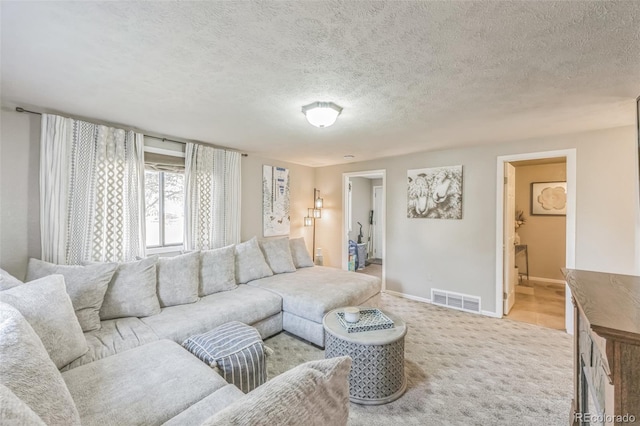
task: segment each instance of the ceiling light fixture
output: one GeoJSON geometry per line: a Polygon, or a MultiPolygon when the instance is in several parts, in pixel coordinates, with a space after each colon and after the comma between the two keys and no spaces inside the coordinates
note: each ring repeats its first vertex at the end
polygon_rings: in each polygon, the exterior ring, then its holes
{"type": "Polygon", "coordinates": [[[343,108],[332,102],[320,102],[318,101],[302,107],[302,113],[305,114],[307,121],[314,126],[321,128],[328,127],[334,124],[341,112],[343,108]]]}

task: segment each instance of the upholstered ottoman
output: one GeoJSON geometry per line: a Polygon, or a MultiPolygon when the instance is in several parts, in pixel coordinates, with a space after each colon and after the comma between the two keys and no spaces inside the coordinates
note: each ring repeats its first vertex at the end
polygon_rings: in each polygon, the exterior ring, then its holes
{"type": "Polygon", "coordinates": [[[233,321],[213,329],[205,333],[189,337],[182,345],[186,349],[215,370],[228,382],[233,384],[246,393],[261,385],[267,380],[266,355],[273,351],[264,345],[259,333],[255,328],[239,322],[233,321]]]}

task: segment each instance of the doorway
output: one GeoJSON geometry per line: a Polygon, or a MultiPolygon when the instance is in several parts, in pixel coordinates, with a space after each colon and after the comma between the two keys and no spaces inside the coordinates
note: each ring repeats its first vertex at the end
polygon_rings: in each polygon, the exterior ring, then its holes
{"type": "Polygon", "coordinates": [[[382,282],[382,289],[385,290],[385,223],[386,209],[385,205],[386,189],[386,170],[381,170],[343,173],[343,210],[342,265],[343,269],[379,277],[382,282]],[[354,252],[358,254],[354,256],[354,252]]]}
{"type": "Polygon", "coordinates": [[[497,316],[562,329],[573,332],[573,310],[570,301],[570,292],[560,272],[561,267],[573,268],[575,263],[575,198],[576,176],[575,149],[498,157],[497,237],[496,300],[497,316]],[[566,188],[566,215],[546,215],[530,208],[537,198],[532,195],[533,182],[563,182],[566,188]]]}

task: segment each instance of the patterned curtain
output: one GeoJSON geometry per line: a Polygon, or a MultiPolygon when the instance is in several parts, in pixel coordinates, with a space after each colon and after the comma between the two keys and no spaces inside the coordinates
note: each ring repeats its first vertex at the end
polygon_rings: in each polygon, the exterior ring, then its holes
{"type": "Polygon", "coordinates": [[[77,264],[83,261],[128,261],[144,255],[145,242],[143,134],[43,113],[42,119],[40,180],[42,249],[42,260],[60,264],[77,264]]]}
{"type": "Polygon", "coordinates": [[[241,157],[240,153],[218,149],[197,144],[188,143],[186,147],[185,170],[185,250],[202,250],[222,247],[240,242],[240,235],[241,157]]]}

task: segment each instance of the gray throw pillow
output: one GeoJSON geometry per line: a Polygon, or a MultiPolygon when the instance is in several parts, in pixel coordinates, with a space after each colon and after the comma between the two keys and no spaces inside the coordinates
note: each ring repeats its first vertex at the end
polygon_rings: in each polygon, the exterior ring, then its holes
{"type": "Polygon", "coordinates": [[[88,346],[80,325],[76,316],[70,299],[66,291],[63,275],[51,275],[8,290],[0,292],[0,301],[8,304],[14,307],[24,316],[41,340],[50,357],[58,369],[63,367],[88,352],[88,346]]]}
{"type": "Polygon", "coordinates": [[[226,247],[210,250],[201,251],[200,284],[199,295],[204,296],[218,292],[232,290],[237,287],[235,276],[235,246],[231,245],[226,247]]]}
{"type": "Polygon", "coordinates": [[[31,258],[28,263],[27,282],[54,274],[60,274],[64,276],[66,288],[83,331],[91,331],[100,329],[100,320],[99,313],[109,283],[117,267],[117,263],[102,263],[82,266],[78,265],[57,265],[31,258]]]}
{"type": "Polygon", "coordinates": [[[203,422],[201,426],[211,426],[220,424],[241,426],[264,425],[290,425],[303,424],[307,426],[342,426],[347,424],[349,412],[349,388],[348,377],[352,361],[348,356],[308,362],[292,369],[268,381],[203,422]]]}
{"type": "Polygon", "coordinates": [[[157,258],[151,257],[141,260],[119,264],[109,284],[99,313],[102,320],[129,317],[144,317],[159,314],[161,310],[157,294],[157,273],[156,268],[157,258]]]}
{"type": "Polygon", "coordinates": [[[253,238],[243,243],[235,245],[235,266],[236,278],[239,283],[243,284],[250,281],[274,275],[273,272],[269,267],[265,260],[264,256],[258,245],[257,238],[253,238]]]}
{"type": "Polygon", "coordinates": [[[45,424],[34,411],[5,386],[0,383],[0,424],[5,425],[11,425],[18,426],[22,425],[37,426],[46,426],[45,424]]]}
{"type": "Polygon", "coordinates": [[[165,307],[184,304],[193,303],[198,300],[199,277],[200,255],[198,251],[172,257],[159,257],[157,265],[157,292],[161,307],[165,307]]]}
{"type": "Polygon", "coordinates": [[[0,269],[0,291],[6,290],[23,284],[21,281],[14,277],[4,270],[0,269]]]}
{"type": "Polygon", "coordinates": [[[312,259],[307,250],[305,242],[303,237],[299,237],[301,238],[290,239],[289,242],[293,261],[296,268],[313,267],[314,263],[312,259]]]}
{"type": "Polygon", "coordinates": [[[289,241],[289,238],[279,238],[275,239],[260,241],[260,246],[261,248],[267,263],[272,271],[276,274],[282,273],[295,272],[296,268],[292,258],[289,241]]]}
{"type": "Polygon", "coordinates": [[[69,391],[60,373],[50,358],[41,341],[33,329],[19,311],[7,304],[0,302],[0,369],[0,384],[4,385],[30,408],[48,425],[80,425],[80,417],[69,391]]]}

